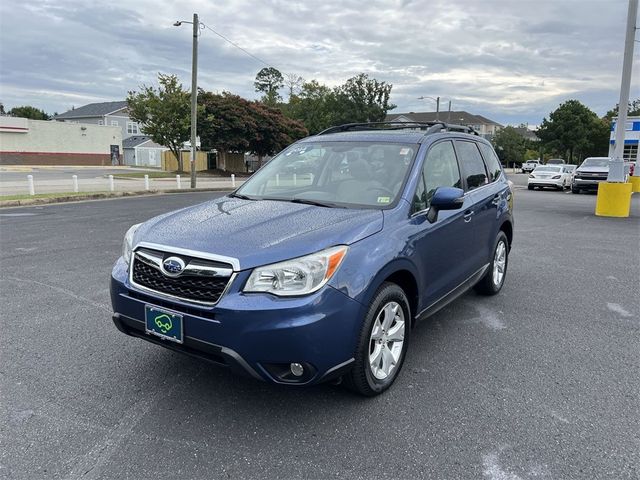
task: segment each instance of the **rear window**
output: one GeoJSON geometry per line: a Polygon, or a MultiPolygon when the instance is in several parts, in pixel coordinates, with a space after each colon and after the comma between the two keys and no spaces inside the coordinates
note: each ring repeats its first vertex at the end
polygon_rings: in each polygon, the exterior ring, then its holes
{"type": "Polygon", "coordinates": [[[490,181],[494,181],[498,179],[502,171],[500,162],[492,147],[482,143],[478,144],[484,158],[489,175],[490,181]]]}
{"type": "Polygon", "coordinates": [[[562,167],[546,166],[539,166],[533,171],[536,172],[560,172],[562,169],[562,167]]]}
{"type": "Polygon", "coordinates": [[[471,190],[487,184],[488,180],[484,162],[475,142],[465,141],[456,141],[456,149],[460,163],[467,186],[467,190],[471,190]]]}

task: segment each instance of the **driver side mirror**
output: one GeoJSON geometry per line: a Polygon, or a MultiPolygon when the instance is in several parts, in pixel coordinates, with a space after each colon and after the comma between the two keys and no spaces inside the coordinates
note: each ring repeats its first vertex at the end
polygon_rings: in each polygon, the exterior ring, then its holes
{"type": "Polygon", "coordinates": [[[439,210],[456,210],[462,207],[464,202],[464,192],[462,189],[453,187],[445,187],[443,186],[436,189],[431,199],[429,210],[427,214],[427,219],[430,223],[434,223],[437,219],[439,210]]]}

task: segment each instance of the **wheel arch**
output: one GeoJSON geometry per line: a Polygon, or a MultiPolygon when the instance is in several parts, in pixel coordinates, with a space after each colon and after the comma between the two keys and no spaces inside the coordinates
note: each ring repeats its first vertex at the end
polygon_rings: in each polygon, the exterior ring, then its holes
{"type": "Polygon", "coordinates": [[[508,220],[505,220],[501,225],[499,230],[505,233],[506,237],[507,237],[509,250],[510,250],[512,246],[513,236],[513,227],[512,223],[508,220]]]}
{"type": "Polygon", "coordinates": [[[386,265],[374,278],[363,293],[362,297],[359,301],[365,305],[369,305],[375,294],[383,283],[388,282],[394,283],[404,290],[411,310],[412,327],[420,308],[420,301],[419,294],[420,290],[417,271],[413,264],[406,259],[402,259],[386,265]]]}

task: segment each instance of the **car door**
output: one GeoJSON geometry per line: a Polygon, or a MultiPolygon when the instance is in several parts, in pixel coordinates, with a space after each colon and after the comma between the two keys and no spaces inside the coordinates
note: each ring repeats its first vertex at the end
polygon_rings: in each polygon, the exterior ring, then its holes
{"type": "Polygon", "coordinates": [[[477,143],[472,140],[464,140],[456,139],[455,144],[456,151],[460,163],[467,196],[471,199],[470,211],[473,241],[472,251],[473,255],[471,260],[473,272],[477,271],[487,264],[493,244],[497,220],[497,207],[500,201],[500,188],[495,182],[491,182],[486,166],[477,143]]]}
{"type": "Polygon", "coordinates": [[[472,227],[466,214],[471,204],[471,199],[465,197],[463,206],[457,210],[440,211],[437,220],[431,224],[427,218],[431,196],[437,187],[444,186],[462,188],[461,174],[452,141],[446,140],[433,144],[425,156],[418,183],[413,196],[410,223],[409,245],[413,251],[414,260],[420,271],[422,278],[423,294],[426,300],[423,305],[428,306],[447,294],[471,275],[470,258],[472,254],[473,234],[472,227]]]}

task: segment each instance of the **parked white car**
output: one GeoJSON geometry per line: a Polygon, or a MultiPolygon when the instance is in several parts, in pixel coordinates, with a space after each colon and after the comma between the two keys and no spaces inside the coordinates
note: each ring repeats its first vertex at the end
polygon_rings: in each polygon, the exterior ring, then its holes
{"type": "Polygon", "coordinates": [[[524,162],[521,167],[522,173],[532,172],[535,168],[542,164],[539,160],[529,160],[525,162],[524,162]]]}
{"type": "Polygon", "coordinates": [[[561,190],[568,188],[571,184],[571,174],[565,165],[543,165],[535,168],[528,178],[528,189],[532,190],[537,187],[541,189],[545,187],[552,187],[561,190]]]}

